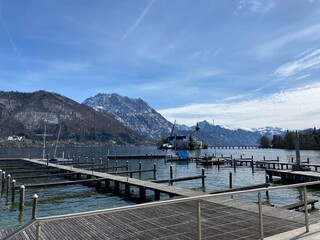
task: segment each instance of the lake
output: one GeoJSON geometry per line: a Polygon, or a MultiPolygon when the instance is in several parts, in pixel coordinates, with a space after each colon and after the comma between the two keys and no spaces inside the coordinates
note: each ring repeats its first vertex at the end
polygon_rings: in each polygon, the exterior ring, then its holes
{"type": "MultiPolygon", "coordinates": [[[[3,192],[0,198],[0,229],[21,224],[27,221],[31,218],[32,198],[35,193],[39,196],[39,202],[37,216],[39,217],[72,213],[124,206],[135,204],[111,193],[98,190],[93,187],[85,186],[79,185],[32,189],[27,189],[26,194],[26,206],[24,212],[20,215],[17,204],[18,199],[13,207],[10,201],[3,192]]],[[[236,172],[233,172],[233,168],[228,165],[224,165],[219,168],[215,166],[205,168],[206,182],[206,192],[221,190],[229,188],[229,172],[233,173],[233,188],[256,184],[265,183],[265,173],[263,169],[257,169],[252,173],[251,167],[242,166],[237,167],[236,172]]],[[[57,156],[69,156],[84,159],[85,157],[105,160],[109,154],[126,155],[164,154],[165,152],[159,150],[155,147],[116,147],[112,148],[102,147],[66,147],[58,149],[57,156]]],[[[129,162],[131,169],[137,169],[141,160],[142,169],[152,169],[155,162],[157,166],[157,179],[165,179],[169,178],[169,170],[172,165],[174,178],[189,176],[200,175],[203,168],[194,162],[167,162],[163,159],[151,158],[138,160],[132,159],[129,162]]],[[[291,162],[291,158],[295,158],[295,151],[289,150],[265,149],[204,149],[190,152],[192,156],[217,155],[232,156],[235,158],[247,158],[253,156],[254,160],[271,159],[280,158],[280,162],[291,162]]],[[[301,200],[302,194],[301,189],[287,189],[283,190],[275,191],[270,192],[270,196],[269,203],[277,206],[281,206],[301,200]]],[[[0,151],[0,158],[25,157],[38,158],[42,156],[42,148],[2,148],[0,151]]],[[[46,182],[63,181],[63,178],[57,177],[50,177],[43,179],[18,179],[16,186],[40,182],[46,182]]],[[[301,151],[301,160],[306,161],[308,157],[311,163],[320,163],[320,151],[301,151]]],[[[194,180],[190,181],[173,183],[176,186],[193,189],[198,191],[202,191],[201,184],[201,180],[194,180]]],[[[257,194],[247,194],[234,197],[247,201],[257,201],[257,194]]],[[[320,200],[320,191],[311,189],[307,192],[310,198],[315,198],[320,200]]],[[[153,178],[153,172],[141,174],[141,178],[148,180],[153,178]]],[[[53,156],[54,148],[45,149],[49,155],[53,156]]],[[[118,160],[118,165],[125,165],[126,160],[118,160]]],[[[110,165],[114,164],[114,160],[110,160],[110,165]]],[[[281,183],[270,183],[275,186],[281,183]]],[[[313,213],[318,215],[318,210],[313,213]]],[[[133,177],[139,178],[138,174],[133,177]]],[[[168,154],[172,153],[168,150],[168,154]]]]}

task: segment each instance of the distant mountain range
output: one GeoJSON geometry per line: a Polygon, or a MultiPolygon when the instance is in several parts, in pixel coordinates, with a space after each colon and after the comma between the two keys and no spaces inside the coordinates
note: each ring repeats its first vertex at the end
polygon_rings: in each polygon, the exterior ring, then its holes
{"type": "MultiPolygon", "coordinates": [[[[125,125],[147,139],[153,141],[158,141],[169,136],[173,127],[173,123],[169,122],[161,115],[153,109],[145,102],[141,99],[134,99],[122,96],[115,93],[110,94],[99,94],[84,101],[83,104],[87,105],[104,114],[109,114],[113,116],[125,125]]],[[[217,125],[213,125],[205,121],[199,122],[201,140],[211,146],[258,146],[260,138],[264,135],[271,139],[274,134],[283,135],[285,131],[279,128],[268,127],[264,128],[246,130],[242,129],[231,129],[217,125]]],[[[180,125],[175,125],[175,130],[177,134],[189,136],[194,134],[195,126],[189,127],[185,125],[180,125]]]]}
{"type": "MultiPolygon", "coordinates": [[[[52,134],[51,140],[56,137],[61,125],[61,139],[73,143],[99,142],[100,143],[121,145],[126,144],[136,145],[149,143],[154,144],[169,136],[173,128],[173,123],[169,122],[160,114],[141,99],[132,99],[115,93],[109,94],[105,94],[101,93],[87,99],[81,104],[58,94],[44,91],[39,91],[31,93],[7,92],[0,92],[0,138],[2,140],[14,135],[19,136],[24,136],[28,139],[33,140],[41,140],[41,134],[43,134],[45,125],[48,134],[52,134]]],[[[261,136],[267,136],[271,139],[274,134],[282,135],[286,132],[282,129],[270,127],[255,129],[233,129],[211,124],[206,121],[199,122],[201,140],[205,142],[210,146],[257,146],[261,136]]],[[[174,128],[177,134],[189,136],[194,134],[195,126],[190,127],[176,124],[174,128]]]]}

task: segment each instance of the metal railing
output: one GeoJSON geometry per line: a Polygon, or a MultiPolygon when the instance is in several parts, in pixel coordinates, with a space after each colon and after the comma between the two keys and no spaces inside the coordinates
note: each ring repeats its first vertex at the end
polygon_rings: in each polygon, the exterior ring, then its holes
{"type": "Polygon", "coordinates": [[[123,211],[147,208],[155,206],[160,206],[197,200],[197,235],[199,240],[203,239],[202,238],[201,223],[201,204],[200,200],[210,199],[220,197],[225,197],[243,194],[253,193],[257,193],[259,220],[259,226],[260,240],[264,239],[263,216],[262,202],[262,198],[261,193],[284,189],[292,188],[303,187],[303,195],[304,207],[305,223],[306,232],[309,232],[308,206],[307,189],[308,186],[320,185],[320,181],[315,181],[311,182],[286,185],[274,187],[268,187],[264,188],[254,189],[224,193],[214,194],[210,194],[192,197],[172,199],[157,202],[153,202],[136,205],[100,210],[70,214],[37,218],[30,221],[15,231],[8,235],[2,239],[11,239],[16,236],[22,231],[35,224],[36,228],[36,232],[35,235],[37,240],[41,240],[41,224],[48,221],[55,220],[87,216],[98,214],[105,214],[118,212],[123,211]]]}

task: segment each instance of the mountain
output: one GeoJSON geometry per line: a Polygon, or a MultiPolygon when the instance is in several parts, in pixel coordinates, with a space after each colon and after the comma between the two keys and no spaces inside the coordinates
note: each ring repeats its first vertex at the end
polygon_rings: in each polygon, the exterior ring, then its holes
{"type": "Polygon", "coordinates": [[[54,135],[55,140],[61,125],[61,132],[60,139],[76,143],[90,141],[121,144],[138,144],[143,140],[138,134],[126,127],[112,116],[108,114],[102,114],[87,106],[78,103],[61,95],[44,91],[38,91],[31,93],[7,92],[0,92],[0,138],[5,139],[11,135],[23,135],[32,140],[41,140],[41,135],[44,131],[44,127],[46,124],[47,133],[54,135]]]}
{"type": "MultiPolygon", "coordinates": [[[[253,129],[229,128],[217,125],[213,125],[206,121],[201,121],[203,122],[199,122],[200,132],[200,139],[204,142],[208,144],[208,146],[259,146],[259,141],[262,136],[267,136],[271,140],[273,135],[282,135],[286,132],[282,129],[269,127],[256,129],[253,129]]],[[[182,128],[178,126],[177,129],[179,129],[179,134],[184,135],[191,135],[194,133],[195,125],[185,130],[185,126],[182,128]]]]}
{"type": "MultiPolygon", "coordinates": [[[[160,114],[150,107],[146,102],[141,99],[134,99],[114,93],[108,94],[101,93],[87,99],[82,103],[93,108],[99,112],[112,115],[125,125],[145,138],[153,141],[157,141],[170,135],[173,124],[168,121],[160,114]]],[[[199,122],[201,140],[211,146],[217,145],[222,146],[258,146],[261,136],[265,135],[272,139],[273,134],[283,134],[283,129],[269,127],[256,129],[251,129],[229,128],[217,125],[213,125],[205,121],[199,122]]],[[[175,124],[175,133],[179,135],[184,135],[189,136],[195,134],[195,126],[190,127],[183,125],[175,124]]]]}
{"type": "Polygon", "coordinates": [[[147,139],[154,141],[158,141],[162,138],[166,137],[170,134],[173,124],[168,121],[160,114],[150,107],[146,102],[139,98],[137,99],[130,98],[123,96],[121,96],[115,93],[107,94],[100,93],[93,97],[87,99],[82,103],[93,108],[97,111],[107,115],[112,115],[126,126],[135,131],[140,135],[147,139]]]}

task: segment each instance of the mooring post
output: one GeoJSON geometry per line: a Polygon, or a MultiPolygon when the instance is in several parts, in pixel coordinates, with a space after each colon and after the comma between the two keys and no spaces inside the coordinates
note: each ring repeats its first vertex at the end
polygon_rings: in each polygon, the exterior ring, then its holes
{"type": "Polygon", "coordinates": [[[14,178],[11,182],[11,189],[12,193],[11,202],[14,203],[15,199],[15,187],[16,181],[14,178]]]}
{"type": "Polygon", "coordinates": [[[146,198],[146,190],[144,186],[140,186],[139,188],[139,192],[140,200],[144,201],[146,198]]]}
{"type": "Polygon", "coordinates": [[[236,159],[233,159],[234,163],[233,166],[234,164],[234,172],[236,172],[236,159]]]}
{"type": "Polygon", "coordinates": [[[102,158],[100,158],[99,165],[99,172],[103,171],[102,170],[101,167],[102,169],[102,158]]]}
{"type": "Polygon", "coordinates": [[[141,178],[141,174],[142,164],[140,160],[139,165],[139,178],[141,178]]]}
{"type": "Polygon", "coordinates": [[[2,185],[2,170],[0,168],[0,185],[2,185]]]}
{"type": "Polygon", "coordinates": [[[174,166],[170,165],[170,185],[172,185],[173,173],[173,167],[174,166]]]}
{"type": "Polygon", "coordinates": [[[130,198],[130,183],[126,182],[128,183],[125,183],[125,196],[128,198],[130,198]]]}
{"type": "Polygon", "coordinates": [[[7,198],[9,195],[10,186],[11,182],[11,176],[9,173],[7,176],[7,180],[6,193],[7,198]]]}
{"type": "Polygon", "coordinates": [[[20,190],[20,194],[19,207],[19,211],[23,211],[24,207],[25,195],[25,186],[23,185],[21,185],[20,190]]]}
{"type": "MultiPolygon", "coordinates": [[[[270,183],[269,182],[269,178],[267,174],[265,177],[266,180],[266,184],[270,183]]],[[[268,201],[269,199],[269,192],[267,189],[266,193],[266,197],[268,201]]],[[[268,187],[268,186],[267,185],[267,187],[268,187]]]]}
{"type": "Polygon", "coordinates": [[[252,158],[251,163],[252,173],[254,173],[254,162],[252,158]]]}
{"type": "Polygon", "coordinates": [[[47,161],[47,167],[49,164],[49,154],[47,154],[47,158],[46,161],[47,159],[46,163],[47,161]]]}
{"type": "Polygon", "coordinates": [[[1,185],[3,191],[4,188],[4,185],[6,181],[6,173],[4,170],[2,173],[2,187],[1,185]]]}
{"type": "Polygon", "coordinates": [[[33,199],[32,214],[32,218],[30,219],[35,219],[36,217],[37,207],[38,199],[38,195],[36,194],[34,194],[33,199]]]}
{"type": "Polygon", "coordinates": [[[126,170],[128,173],[129,169],[129,161],[127,159],[126,164],[126,170]]]}
{"type": "Polygon", "coordinates": [[[229,188],[232,189],[232,172],[229,172],[229,188]]]}
{"type": "Polygon", "coordinates": [[[4,170],[2,173],[2,192],[4,188],[5,187],[5,183],[6,173],[4,170]]]}
{"type": "Polygon", "coordinates": [[[153,167],[154,171],[153,169],[154,176],[154,179],[156,179],[156,163],[154,163],[154,169],[153,167]]]}
{"type": "Polygon", "coordinates": [[[202,168],[202,186],[204,192],[205,190],[205,170],[206,169],[202,168]]]}
{"type": "Polygon", "coordinates": [[[68,166],[70,162],[70,155],[68,155],[67,162],[68,166]]]}
{"type": "Polygon", "coordinates": [[[86,169],[88,166],[88,161],[89,161],[87,156],[86,159],[86,169]]]}

